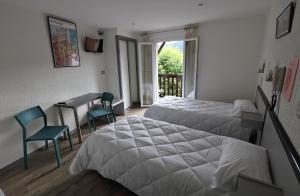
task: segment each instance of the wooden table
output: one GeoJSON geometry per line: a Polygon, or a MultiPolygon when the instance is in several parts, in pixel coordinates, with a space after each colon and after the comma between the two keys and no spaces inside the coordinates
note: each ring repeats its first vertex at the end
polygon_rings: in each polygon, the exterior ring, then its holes
{"type": "MultiPolygon", "coordinates": [[[[82,135],[79,121],[77,109],[81,106],[87,104],[89,111],[92,105],[94,105],[93,101],[94,101],[101,98],[102,97],[102,93],[89,93],[60,103],[55,104],[54,106],[58,108],[58,111],[60,119],[62,125],[65,125],[62,110],[62,108],[68,108],[73,110],[76,126],[77,134],[79,141],[79,143],[82,143],[82,135]]],[[[113,109],[115,114],[118,115],[124,115],[124,100],[115,98],[112,103],[113,109]]]]}
{"type": "Polygon", "coordinates": [[[79,143],[82,143],[82,135],[79,121],[77,109],[81,106],[87,104],[89,109],[91,103],[93,106],[93,101],[101,98],[102,97],[102,93],[89,93],[66,101],[64,102],[55,104],[54,106],[58,108],[59,115],[60,119],[62,125],[65,125],[64,120],[63,114],[62,112],[62,108],[68,108],[73,110],[76,125],[78,140],[79,138],[79,143]]]}

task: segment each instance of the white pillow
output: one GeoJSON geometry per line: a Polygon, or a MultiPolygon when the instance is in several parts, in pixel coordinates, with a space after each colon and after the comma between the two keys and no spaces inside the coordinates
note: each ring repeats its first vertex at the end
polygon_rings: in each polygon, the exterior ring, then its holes
{"type": "Polygon", "coordinates": [[[233,193],[235,188],[238,174],[242,174],[268,183],[272,183],[268,162],[267,152],[264,148],[245,142],[237,140],[233,140],[229,143],[224,145],[220,159],[219,166],[213,176],[212,181],[211,187],[215,192],[222,193],[233,193]]]}
{"type": "Polygon", "coordinates": [[[254,105],[251,101],[243,99],[238,99],[234,101],[234,107],[232,112],[235,116],[240,117],[242,111],[247,112],[251,112],[256,113],[257,111],[256,107],[254,105]]]}
{"type": "Polygon", "coordinates": [[[1,190],[1,187],[0,190],[0,196],[5,196],[4,192],[1,190]]]}

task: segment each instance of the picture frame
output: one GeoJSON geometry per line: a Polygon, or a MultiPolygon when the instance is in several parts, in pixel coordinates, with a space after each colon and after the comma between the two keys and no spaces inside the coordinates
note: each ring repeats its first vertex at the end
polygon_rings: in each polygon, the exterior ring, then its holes
{"type": "Polygon", "coordinates": [[[70,21],[63,19],[51,16],[47,16],[49,31],[51,47],[54,65],[55,68],[70,67],[79,67],[80,65],[80,60],[78,42],[77,29],[76,24],[70,21]]]}
{"type": "Polygon", "coordinates": [[[276,26],[276,39],[278,39],[282,37],[291,32],[292,28],[293,19],[295,6],[295,2],[291,2],[283,12],[277,17],[276,26]]]}

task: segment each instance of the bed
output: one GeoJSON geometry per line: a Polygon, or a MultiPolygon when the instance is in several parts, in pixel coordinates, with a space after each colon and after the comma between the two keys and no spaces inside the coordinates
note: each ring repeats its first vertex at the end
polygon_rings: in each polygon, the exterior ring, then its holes
{"type": "Polygon", "coordinates": [[[168,122],[173,124],[182,125],[193,129],[205,131],[220,135],[236,138],[241,140],[248,141],[255,143],[257,134],[256,131],[246,128],[241,127],[241,111],[253,112],[257,112],[257,108],[250,101],[244,100],[236,100],[234,104],[232,103],[217,102],[211,101],[196,100],[189,98],[184,98],[168,96],[161,99],[157,102],[150,106],[144,115],[145,117],[157,120],[168,122]]]}
{"type": "Polygon", "coordinates": [[[89,169],[98,171],[102,176],[116,181],[139,195],[151,195],[160,196],[170,195],[174,196],[191,195],[189,196],[198,195],[206,196],[213,195],[232,195],[234,191],[235,177],[240,173],[262,180],[266,182],[271,182],[271,177],[269,173],[267,154],[264,148],[239,140],[189,128],[143,117],[131,116],[100,129],[90,135],[80,148],[70,167],[71,174],[77,174],[84,170],[89,169]]]}

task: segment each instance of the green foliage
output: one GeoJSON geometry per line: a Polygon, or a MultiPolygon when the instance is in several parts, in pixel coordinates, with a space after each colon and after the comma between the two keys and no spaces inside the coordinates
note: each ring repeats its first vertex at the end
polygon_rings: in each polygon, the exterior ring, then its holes
{"type": "Polygon", "coordinates": [[[182,74],[183,72],[183,54],[179,49],[171,47],[164,47],[158,56],[158,70],[159,74],[182,74]]]}

